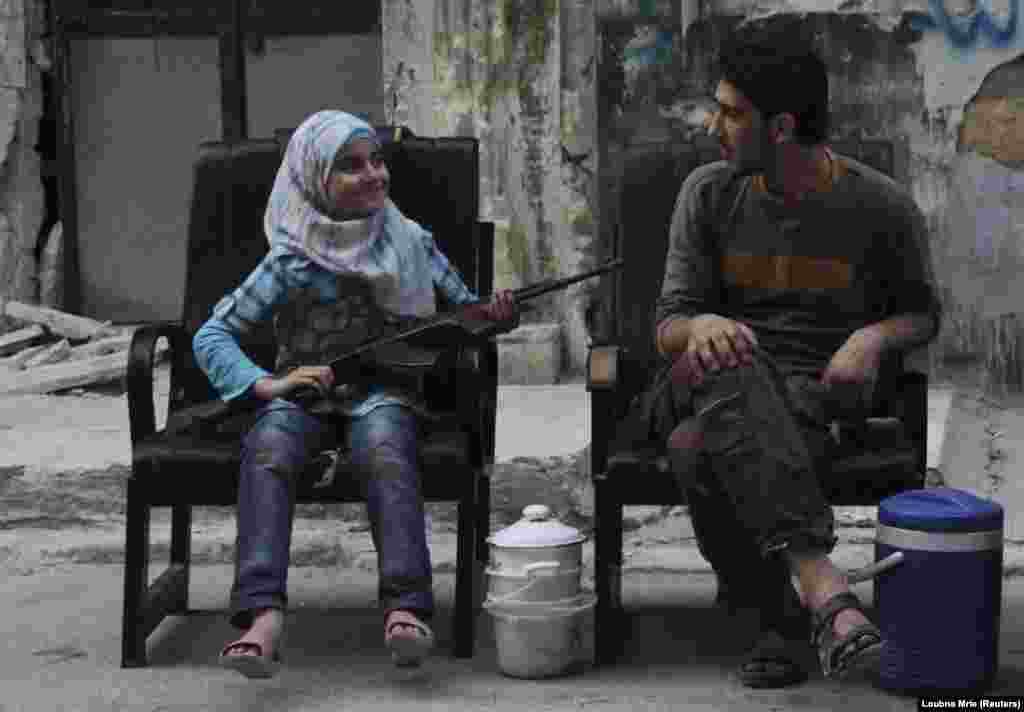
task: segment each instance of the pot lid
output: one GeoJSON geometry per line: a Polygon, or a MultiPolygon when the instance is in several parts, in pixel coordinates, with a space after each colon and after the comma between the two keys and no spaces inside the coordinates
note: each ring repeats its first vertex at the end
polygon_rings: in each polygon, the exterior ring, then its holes
{"type": "Polygon", "coordinates": [[[551,509],[545,505],[536,504],[524,507],[522,519],[510,526],[495,533],[486,540],[494,546],[524,548],[552,547],[580,543],[586,540],[578,530],[551,518],[551,509]]]}

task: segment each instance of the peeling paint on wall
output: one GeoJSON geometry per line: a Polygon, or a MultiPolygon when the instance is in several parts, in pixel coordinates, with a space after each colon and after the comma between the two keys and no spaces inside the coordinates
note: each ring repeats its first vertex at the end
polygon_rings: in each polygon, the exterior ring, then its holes
{"type": "MultiPolygon", "coordinates": [[[[980,154],[969,152],[959,157],[953,177],[955,215],[962,237],[973,236],[962,244],[971,248],[960,258],[988,273],[1012,264],[1017,270],[1024,262],[1024,244],[1020,239],[1024,231],[1024,172],[1016,171],[980,154]]],[[[988,294],[987,298],[993,306],[999,294],[988,294]]]]}
{"type": "MultiPolygon", "coordinates": [[[[45,202],[41,177],[40,156],[37,150],[39,119],[42,114],[41,67],[35,59],[45,57],[45,53],[32,52],[43,31],[41,5],[34,0],[17,0],[3,3],[0,9],[0,162],[4,166],[0,176],[0,298],[11,298],[37,304],[39,297],[39,281],[37,251],[45,209],[45,202]]],[[[13,325],[8,318],[0,315],[0,333],[13,325]]]]}
{"type": "Polygon", "coordinates": [[[1024,57],[1016,61],[1000,65],[987,76],[981,88],[968,105],[960,132],[959,151],[972,150],[1000,162],[1009,167],[1024,171],[1024,57]]]}
{"type": "MultiPolygon", "coordinates": [[[[670,62],[652,62],[653,52],[627,54],[627,46],[653,47],[647,27],[674,34],[677,29],[662,16],[656,23],[638,13],[627,19],[616,13],[599,23],[603,47],[600,107],[602,152],[617,156],[629,145],[651,141],[694,140],[707,113],[706,97],[714,80],[714,55],[723,40],[746,32],[798,37],[817,46],[829,67],[834,138],[879,138],[894,141],[899,156],[896,177],[907,185],[928,222],[933,258],[946,304],[945,326],[932,356],[973,359],[971,368],[983,369],[989,386],[1024,388],[1020,375],[1024,351],[1024,289],[1017,286],[1024,263],[1024,183],[1021,160],[1024,141],[1024,50],[1018,0],[997,4],[978,2],[833,2],[817,0],[716,0],[713,15],[698,20],[685,43],[675,41],[670,62]]],[[[601,241],[610,242],[605,223],[614,224],[615,165],[603,177],[601,241]]]]}
{"type": "Polygon", "coordinates": [[[983,155],[1005,163],[1018,164],[1024,169],[1024,97],[982,98],[971,103],[965,116],[960,138],[962,147],[972,149],[983,155]]]}
{"type": "Polygon", "coordinates": [[[941,31],[952,46],[960,50],[967,50],[983,46],[999,48],[1010,47],[1016,40],[1019,28],[1021,0],[944,0],[929,0],[930,13],[926,14],[916,14],[911,20],[911,28],[918,31],[941,31]]]}
{"type": "Polygon", "coordinates": [[[930,0],[928,12],[915,14],[910,21],[911,28],[921,33],[921,40],[911,47],[917,56],[918,73],[924,78],[926,107],[930,112],[941,108],[949,110],[951,127],[958,127],[963,119],[963,107],[978,91],[982,83],[992,70],[1024,53],[1024,33],[1020,9],[1023,0],[1002,0],[998,2],[974,0],[946,1],[930,0]]]}
{"type": "MultiPolygon", "coordinates": [[[[594,258],[593,234],[583,228],[592,223],[596,196],[594,16],[592,2],[582,0],[384,0],[385,93],[396,116],[424,110],[430,118],[424,134],[476,136],[481,142],[481,218],[496,222],[496,283],[511,285],[567,274],[586,267],[594,258]],[[404,44],[411,5],[417,17],[430,16],[430,32],[419,32],[427,62],[406,61],[411,55],[404,44]],[[408,67],[416,70],[416,81],[410,81],[408,67]]],[[[585,321],[590,284],[543,299],[528,319],[558,322],[563,328],[564,363],[569,371],[579,371],[585,362],[588,335],[585,321]]]]}

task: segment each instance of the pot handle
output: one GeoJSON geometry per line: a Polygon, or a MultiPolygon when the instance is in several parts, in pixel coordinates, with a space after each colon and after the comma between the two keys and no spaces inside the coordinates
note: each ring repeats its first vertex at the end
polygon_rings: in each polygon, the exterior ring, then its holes
{"type": "Polygon", "coordinates": [[[847,579],[850,584],[858,583],[875,577],[885,571],[898,565],[903,562],[904,558],[903,552],[897,551],[884,558],[874,563],[859,569],[847,572],[847,579]]]}
{"type": "Polygon", "coordinates": [[[550,571],[557,570],[562,565],[557,561],[543,561],[526,564],[523,568],[523,572],[528,576],[532,575],[537,571],[550,571]]]}
{"type": "MultiPolygon", "coordinates": [[[[581,612],[594,607],[596,600],[592,598],[578,605],[565,607],[561,606],[557,607],[544,607],[544,614],[572,614],[581,612]]],[[[494,608],[499,608],[504,601],[496,599],[489,599],[483,603],[483,608],[488,610],[494,608]]],[[[528,614],[524,615],[520,613],[519,617],[527,618],[536,617],[528,614]]],[[[509,614],[513,616],[518,615],[514,613],[509,614]]]]}

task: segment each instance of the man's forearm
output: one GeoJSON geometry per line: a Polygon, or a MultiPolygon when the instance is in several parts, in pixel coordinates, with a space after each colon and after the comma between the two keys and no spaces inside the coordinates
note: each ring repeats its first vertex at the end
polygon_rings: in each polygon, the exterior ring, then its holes
{"type": "Polygon", "coordinates": [[[864,328],[879,339],[884,351],[888,352],[893,351],[905,352],[927,343],[935,336],[936,326],[936,321],[933,315],[925,313],[909,313],[891,317],[870,325],[864,328]]]}

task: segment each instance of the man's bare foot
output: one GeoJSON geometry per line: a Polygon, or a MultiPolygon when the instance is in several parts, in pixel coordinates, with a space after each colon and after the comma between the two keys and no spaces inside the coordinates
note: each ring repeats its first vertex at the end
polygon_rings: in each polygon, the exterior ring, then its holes
{"type": "MultiPolygon", "coordinates": [[[[796,563],[793,579],[794,588],[798,591],[801,602],[812,612],[821,608],[831,599],[838,594],[852,592],[844,573],[839,569],[825,556],[811,558],[795,557],[796,563]]],[[[857,609],[843,609],[833,618],[833,630],[838,637],[843,637],[857,626],[871,622],[857,609]]]]}

